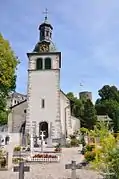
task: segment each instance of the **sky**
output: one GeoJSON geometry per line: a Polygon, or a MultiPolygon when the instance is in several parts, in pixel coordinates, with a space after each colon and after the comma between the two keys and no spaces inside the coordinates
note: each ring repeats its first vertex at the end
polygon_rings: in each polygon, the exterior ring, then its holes
{"type": "Polygon", "coordinates": [[[10,43],[15,53],[19,58],[21,63],[18,67],[17,74],[17,86],[16,91],[23,93],[27,93],[27,73],[28,59],[26,55],[27,52],[32,52],[36,43],[38,42],[39,38],[39,33],[38,29],[39,25],[43,22],[44,18],[43,12],[47,7],[49,12],[48,19],[54,28],[53,33],[53,42],[55,42],[57,49],[62,52],[61,84],[61,89],[66,93],[71,91],[77,94],[81,91],[91,91],[93,95],[93,100],[96,100],[98,97],[98,90],[107,84],[112,85],[116,85],[119,89],[119,0],[62,0],[58,1],[54,0],[1,0],[0,5],[0,31],[5,39],[9,40],[10,43]],[[82,82],[83,86],[79,86],[82,82]]]}

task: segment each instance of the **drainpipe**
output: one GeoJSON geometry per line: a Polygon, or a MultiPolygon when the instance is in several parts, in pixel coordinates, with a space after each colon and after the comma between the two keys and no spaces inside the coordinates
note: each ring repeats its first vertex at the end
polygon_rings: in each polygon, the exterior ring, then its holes
{"type": "Polygon", "coordinates": [[[65,138],[67,138],[67,116],[66,112],[68,112],[66,110],[71,106],[69,105],[67,106],[66,106],[64,110],[65,110],[65,138]]]}

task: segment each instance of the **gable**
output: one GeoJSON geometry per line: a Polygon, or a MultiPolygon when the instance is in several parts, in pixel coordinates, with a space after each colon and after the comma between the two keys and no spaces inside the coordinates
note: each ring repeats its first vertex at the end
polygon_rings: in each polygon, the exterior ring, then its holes
{"type": "Polygon", "coordinates": [[[21,106],[22,104],[27,103],[27,100],[25,99],[26,100],[22,101],[19,103],[10,107],[10,109],[11,109],[21,106]]]}

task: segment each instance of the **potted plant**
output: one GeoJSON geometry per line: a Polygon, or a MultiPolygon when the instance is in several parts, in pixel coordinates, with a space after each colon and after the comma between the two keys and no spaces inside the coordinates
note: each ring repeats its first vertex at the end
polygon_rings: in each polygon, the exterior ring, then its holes
{"type": "Polygon", "coordinates": [[[60,142],[57,146],[56,144],[55,151],[56,152],[60,153],[61,151],[61,145],[60,142]]]}
{"type": "Polygon", "coordinates": [[[4,157],[4,153],[1,149],[0,151],[0,167],[3,168],[6,166],[6,158],[4,157]]]}

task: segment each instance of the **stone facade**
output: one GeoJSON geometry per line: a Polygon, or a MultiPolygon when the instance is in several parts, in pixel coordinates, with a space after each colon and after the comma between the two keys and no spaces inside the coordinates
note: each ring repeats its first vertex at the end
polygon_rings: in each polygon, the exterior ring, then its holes
{"type": "Polygon", "coordinates": [[[11,113],[9,114],[8,121],[8,132],[13,133],[19,133],[21,130],[21,128],[23,124],[26,120],[26,116],[27,102],[25,99],[24,101],[23,101],[20,103],[11,107],[11,113]]]}
{"type": "MultiPolygon", "coordinates": [[[[64,92],[60,90],[60,116],[61,124],[60,128],[61,130],[60,132],[62,143],[65,143],[65,139],[67,138],[77,130],[79,130],[80,126],[80,120],[72,116],[71,115],[70,101],[66,96],[64,92]]],[[[22,126],[26,120],[27,115],[26,114],[27,104],[28,104],[26,100],[16,105],[12,106],[11,111],[11,112],[9,115],[8,129],[9,133],[16,133],[20,132],[20,130],[22,126]]],[[[54,130],[53,121],[47,120],[48,124],[49,124],[49,128],[48,130],[49,134],[49,138],[47,140],[53,139],[52,136],[54,137],[54,130]]],[[[36,121],[34,120],[32,123],[32,127],[39,136],[39,124],[40,120],[36,121]]],[[[31,126],[25,126],[27,127],[26,129],[31,126]]],[[[38,106],[37,104],[36,106],[38,106]]],[[[49,117],[48,118],[49,120],[49,117]]]]}

